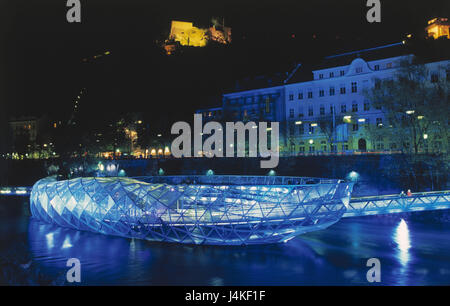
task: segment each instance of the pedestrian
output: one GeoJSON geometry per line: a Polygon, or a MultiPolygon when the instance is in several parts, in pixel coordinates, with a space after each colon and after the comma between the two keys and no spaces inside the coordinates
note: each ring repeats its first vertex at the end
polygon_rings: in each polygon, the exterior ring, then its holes
{"type": "Polygon", "coordinates": [[[409,189],[408,188],[407,195],[408,197],[412,196],[411,190],[409,189]]]}

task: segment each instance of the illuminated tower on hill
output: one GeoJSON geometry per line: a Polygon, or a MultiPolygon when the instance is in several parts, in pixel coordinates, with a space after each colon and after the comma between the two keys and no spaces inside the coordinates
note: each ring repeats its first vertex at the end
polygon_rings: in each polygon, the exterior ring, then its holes
{"type": "Polygon", "coordinates": [[[426,31],[429,37],[430,36],[431,36],[435,39],[444,36],[450,39],[450,32],[449,34],[450,23],[448,22],[448,18],[441,18],[437,17],[439,18],[435,18],[428,21],[428,26],[426,27],[426,31]]]}

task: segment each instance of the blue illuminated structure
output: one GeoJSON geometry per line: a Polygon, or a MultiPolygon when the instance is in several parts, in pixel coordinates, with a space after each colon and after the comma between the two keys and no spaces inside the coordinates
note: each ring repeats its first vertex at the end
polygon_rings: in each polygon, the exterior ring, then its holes
{"type": "Polygon", "coordinates": [[[150,240],[194,244],[227,245],[241,245],[285,242],[300,234],[325,228],[337,222],[343,215],[349,203],[353,183],[336,180],[296,177],[264,176],[161,176],[132,178],[116,177],[96,178],[92,177],[58,181],[53,178],[42,179],[34,185],[30,198],[31,214],[36,218],[49,223],[55,223],[61,226],[111,235],[150,240]]]}

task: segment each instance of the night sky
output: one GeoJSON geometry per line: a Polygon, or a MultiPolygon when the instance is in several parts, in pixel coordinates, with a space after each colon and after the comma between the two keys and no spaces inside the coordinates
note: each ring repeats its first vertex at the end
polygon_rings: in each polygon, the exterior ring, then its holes
{"type": "Polygon", "coordinates": [[[81,88],[87,88],[80,107],[86,112],[100,116],[113,112],[142,111],[149,120],[168,120],[172,122],[192,116],[193,110],[220,104],[220,95],[231,87],[237,79],[277,71],[285,72],[297,62],[304,62],[322,55],[329,55],[341,51],[375,46],[381,44],[401,41],[407,33],[422,33],[427,20],[435,16],[450,17],[450,1],[382,1],[382,24],[369,24],[365,18],[367,9],[365,0],[265,1],[167,1],[129,0],[125,1],[97,0],[82,1],[82,24],[69,24],[66,20],[66,0],[14,0],[10,1],[0,0],[2,17],[0,46],[2,54],[2,103],[8,106],[9,115],[44,115],[60,116],[71,109],[74,100],[81,88]],[[169,33],[171,20],[193,21],[196,26],[208,27],[213,16],[225,17],[226,26],[231,26],[233,42],[231,47],[194,49],[186,51],[182,55],[167,57],[156,42],[165,39],[169,33]],[[86,63],[81,62],[83,58],[89,58],[109,50],[111,55],[86,63]]]}

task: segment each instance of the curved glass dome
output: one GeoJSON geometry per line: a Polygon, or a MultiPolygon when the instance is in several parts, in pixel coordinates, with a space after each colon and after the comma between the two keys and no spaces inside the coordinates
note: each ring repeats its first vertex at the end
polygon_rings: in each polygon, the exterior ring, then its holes
{"type": "Polygon", "coordinates": [[[105,234],[156,241],[162,241],[195,244],[234,245],[259,244],[284,242],[302,233],[325,228],[338,221],[346,210],[354,184],[338,180],[330,180],[313,178],[268,176],[215,176],[162,176],[129,178],[115,177],[101,178],[91,177],[60,181],[50,178],[42,179],[34,185],[30,198],[31,211],[33,216],[43,221],[80,230],[85,230],[105,234]]]}

